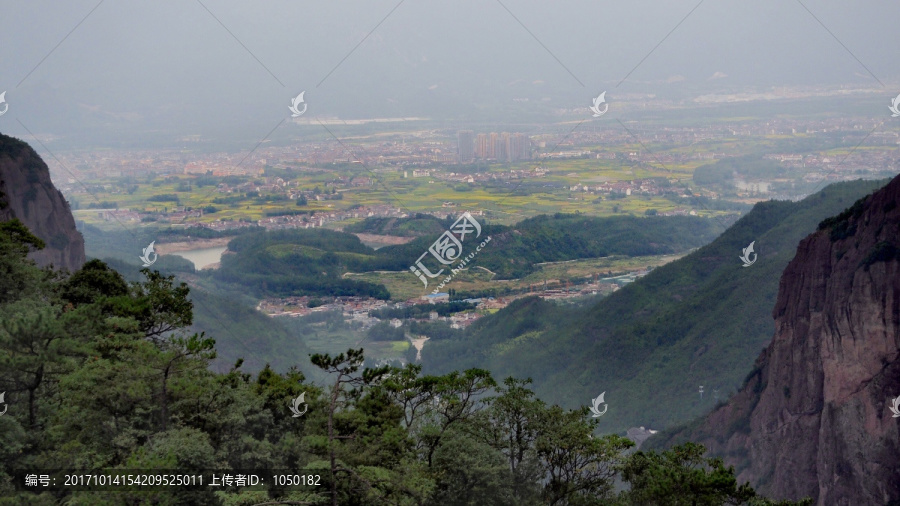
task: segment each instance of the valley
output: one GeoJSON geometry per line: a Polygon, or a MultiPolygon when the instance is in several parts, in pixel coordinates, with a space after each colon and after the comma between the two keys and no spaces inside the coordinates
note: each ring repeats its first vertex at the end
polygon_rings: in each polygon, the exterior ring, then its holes
{"type": "MultiPolygon", "coordinates": [[[[334,351],[358,342],[373,360],[407,363],[419,357],[426,369],[447,370],[478,365],[539,378],[537,392],[568,391],[561,404],[577,406],[590,391],[576,365],[561,367],[565,375],[545,373],[550,364],[582,361],[558,347],[567,339],[566,325],[554,327],[552,344],[544,343],[531,327],[513,334],[479,329],[515,325],[520,302],[531,297],[581,308],[579,316],[635,282],[709,244],[757,203],[773,198],[795,201],[833,181],[889,174],[897,154],[892,130],[864,138],[859,132],[867,119],[827,116],[814,120],[733,118],[726,107],[718,117],[713,107],[702,124],[642,124],[640,132],[592,126],[561,133],[523,134],[514,161],[479,152],[469,161],[459,158],[461,137],[445,130],[386,131],[383,135],[352,135],[353,125],[346,126],[356,159],[342,158],[341,147],[325,139],[298,145],[283,141],[263,147],[236,166],[233,153],[196,151],[120,152],[121,161],[109,166],[110,150],[100,158],[87,152],[67,154],[49,167],[61,179],[67,166],[76,166],[80,185],[62,184],[82,230],[90,229],[89,253],[135,263],[133,251],[154,240],[162,268],[182,276],[193,288],[223,295],[255,310],[285,326],[314,351],[334,351]],[[437,294],[408,268],[462,212],[469,212],[495,241],[437,294]],[[478,300],[477,307],[456,314],[400,321],[404,331],[394,341],[372,342],[367,332],[382,322],[373,312],[465,299],[478,300]],[[230,245],[220,260],[201,272],[172,257],[179,252],[230,245]],[[310,327],[303,319],[325,318],[332,323],[310,327]],[[409,345],[425,337],[430,341],[414,354],[409,345]],[[535,370],[519,353],[542,358],[535,370]],[[482,343],[464,353],[472,339],[482,343]]],[[[650,394],[605,378],[636,374],[620,361],[592,380],[620,388],[629,401],[605,419],[615,430],[641,425],[664,428],[703,412],[711,403],[689,393],[703,383],[722,400],[732,392],[754,349],[765,343],[764,303],[734,338],[742,343],[723,363],[688,381],[695,368],[708,359],[681,364],[692,373],[682,377],[677,390],[650,394]],[[645,410],[634,398],[668,406],[664,416],[636,416],[645,410]]],[[[761,232],[743,235],[745,244],[755,240],[761,254],[772,255],[771,244],[762,244],[761,232]]],[[[660,285],[659,297],[684,298],[679,287],[660,285]]],[[[843,197],[819,216],[839,211],[843,197]]],[[[601,356],[619,356],[623,351],[603,351],[601,356]]],[[[707,342],[693,348],[719,350],[707,342]]],[[[808,224],[789,235],[798,238],[808,224]]],[[[655,310],[636,312],[646,319],[655,310]]]]}
{"type": "Polygon", "coordinates": [[[260,2],[93,2],[8,2],[0,19],[0,203],[0,506],[276,506],[900,506],[900,86],[896,5],[886,2],[797,1],[715,2],[478,1],[260,2]]]}

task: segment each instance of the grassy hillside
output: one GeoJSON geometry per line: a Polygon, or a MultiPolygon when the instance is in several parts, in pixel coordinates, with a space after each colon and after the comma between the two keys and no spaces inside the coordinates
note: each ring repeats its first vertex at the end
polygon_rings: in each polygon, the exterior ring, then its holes
{"type": "Polygon", "coordinates": [[[586,405],[603,391],[609,408],[598,426],[604,431],[620,431],[632,426],[663,428],[692,419],[714,407],[716,389],[720,400],[735,391],[774,331],[771,314],[781,273],[794,254],[799,240],[815,230],[821,220],[839,213],[861,197],[881,186],[884,182],[861,181],[832,185],[800,202],[761,202],[716,240],[680,260],[660,268],[587,309],[553,308],[548,302],[524,300],[474,324],[462,339],[430,343],[423,352],[426,370],[448,370],[475,366],[489,369],[497,376],[533,377],[539,396],[565,406],[586,405]],[[743,267],[739,255],[752,240],[759,258],[751,267],[743,267]],[[698,391],[701,384],[705,391],[702,402],[698,391]]]}

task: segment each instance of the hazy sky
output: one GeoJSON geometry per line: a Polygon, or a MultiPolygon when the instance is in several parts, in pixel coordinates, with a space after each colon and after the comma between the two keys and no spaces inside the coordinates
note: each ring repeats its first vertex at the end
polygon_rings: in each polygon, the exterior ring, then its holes
{"type": "Polygon", "coordinates": [[[638,0],[607,2],[583,0],[414,0],[318,1],[156,0],[143,2],[110,0],[3,1],[0,18],[0,92],[7,90],[8,113],[0,117],[0,131],[27,138],[18,120],[32,131],[65,137],[83,133],[135,136],[148,132],[261,137],[289,114],[290,99],[305,89],[308,114],[352,118],[411,115],[465,121],[467,117],[518,107],[586,107],[599,92],[608,89],[608,96],[638,92],[676,99],[703,91],[806,84],[880,86],[875,77],[886,85],[886,96],[895,96],[900,58],[900,1],[758,0],[749,3],[730,0],[638,0]]]}

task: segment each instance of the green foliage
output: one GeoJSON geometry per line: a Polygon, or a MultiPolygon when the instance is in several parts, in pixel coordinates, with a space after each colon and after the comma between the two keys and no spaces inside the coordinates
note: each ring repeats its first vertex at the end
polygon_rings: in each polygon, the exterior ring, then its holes
{"type": "Polygon", "coordinates": [[[623,480],[631,485],[631,490],[623,494],[630,504],[650,505],[695,506],[716,506],[724,504],[743,504],[755,497],[755,493],[748,484],[738,485],[732,468],[726,468],[721,460],[704,458],[705,448],[701,445],[687,443],[658,454],[638,452],[629,458],[623,470],[623,480]]]}
{"type": "Polygon", "coordinates": [[[265,233],[245,234],[229,242],[229,249],[237,254],[222,257],[221,267],[212,275],[217,281],[239,285],[261,296],[319,295],[332,296],[368,296],[383,299],[389,298],[390,294],[383,286],[367,282],[345,279],[341,276],[348,270],[356,270],[372,259],[373,250],[365,246],[353,235],[322,229],[292,230],[265,233]]]}
{"type": "Polygon", "coordinates": [[[27,251],[31,248],[38,249],[43,249],[45,245],[41,239],[32,234],[24,224],[19,219],[13,219],[8,221],[0,222],[0,233],[4,234],[10,239],[5,245],[8,250],[16,249],[20,251],[27,251]]]}
{"type": "Polygon", "coordinates": [[[118,209],[118,202],[112,201],[100,201],[98,202],[91,202],[86,205],[86,209],[118,209]]]}
{"type": "Polygon", "coordinates": [[[835,216],[827,218],[821,221],[818,226],[818,230],[822,230],[833,227],[843,222],[858,218],[863,213],[865,202],[868,198],[868,195],[855,201],[853,205],[849,207],[839,214],[835,216]]]}
{"type": "Polygon", "coordinates": [[[95,302],[104,297],[118,297],[128,295],[129,286],[119,273],[111,269],[101,261],[95,259],[87,262],[81,268],[62,284],[60,294],[62,298],[75,305],[87,304],[95,302]]]}
{"type": "Polygon", "coordinates": [[[17,158],[22,151],[32,150],[26,142],[14,137],[6,135],[0,135],[0,153],[11,158],[17,158]]]}
{"type": "Polygon", "coordinates": [[[380,322],[369,329],[366,334],[366,339],[372,341],[401,341],[405,339],[405,331],[401,328],[396,328],[387,322],[380,322]]]}
{"type": "Polygon", "coordinates": [[[38,283],[40,274],[31,262],[23,260],[30,251],[43,248],[44,244],[42,240],[35,236],[17,219],[0,223],[0,235],[7,239],[0,242],[0,304],[15,300],[32,291],[38,283]]]}
{"type": "Polygon", "coordinates": [[[391,307],[370,311],[369,315],[383,320],[394,318],[402,319],[419,318],[427,318],[431,312],[436,312],[439,316],[444,317],[460,312],[476,308],[476,304],[458,301],[453,301],[448,303],[428,304],[420,304],[403,307],[391,307]]]}
{"type": "Polygon", "coordinates": [[[3,277],[5,298],[0,303],[0,387],[8,410],[0,419],[0,504],[165,504],[228,505],[266,504],[455,505],[601,505],[615,502],[614,485],[621,476],[635,483],[635,497],[664,497],[665,488],[681,493],[681,481],[657,472],[653,465],[670,466],[698,485],[703,500],[729,492],[733,477],[720,464],[710,463],[711,472],[701,475],[668,457],[641,453],[648,465],[631,464],[625,454],[633,443],[616,435],[595,437],[597,422],[587,417],[587,409],[569,410],[537,400],[528,380],[508,379],[499,387],[487,370],[475,369],[423,376],[420,366],[365,368],[362,348],[334,355],[316,354],[309,357],[326,382],[312,383],[295,367],[281,374],[267,364],[255,375],[244,372],[241,358],[221,373],[210,369],[217,357],[216,339],[190,329],[195,323],[193,300],[198,296],[169,276],[143,269],[141,280],[129,282],[103,262],[93,260],[67,279],[25,260],[33,237],[14,226],[0,229],[0,265],[17,280],[13,284],[3,277]],[[259,490],[182,489],[128,490],[109,493],[66,490],[49,494],[33,493],[11,478],[21,470],[63,469],[84,474],[137,468],[147,473],[255,470],[276,469],[323,476],[321,488],[288,491],[274,486],[259,490]],[[289,409],[298,399],[306,405],[298,418],[289,409]],[[627,476],[621,470],[636,469],[627,476]]]}
{"type": "Polygon", "coordinates": [[[592,305],[580,308],[527,298],[520,299],[503,310],[478,320],[456,339],[429,342],[421,354],[426,372],[433,373],[477,366],[501,375],[527,375],[535,379],[535,389],[542,398],[560,399],[565,407],[573,407],[605,390],[614,396],[616,408],[604,416],[605,427],[620,432],[639,425],[662,429],[694,419],[711,409],[715,402],[709,394],[701,400],[697,393],[698,384],[726,392],[735,391],[774,332],[772,316],[780,275],[796,251],[797,245],[826,217],[835,214],[885,182],[856,182],[832,185],[800,202],[762,202],[714,241],[683,258],[659,268],[592,305]],[[753,240],[760,259],[750,268],[742,268],[738,254],[753,240]]]}
{"type": "MultiPolygon", "coordinates": [[[[696,217],[675,216],[671,217],[655,216],[642,217],[622,216],[601,218],[578,215],[556,214],[551,216],[543,215],[521,221],[512,227],[483,224],[481,240],[488,236],[492,237],[491,245],[484,247],[469,265],[484,267],[495,273],[497,279],[520,278],[536,270],[538,263],[602,257],[613,255],[634,256],[671,254],[702,246],[715,238],[720,228],[714,221],[696,217]]],[[[371,264],[364,270],[405,270],[430,246],[438,234],[422,237],[404,245],[381,248],[375,254],[381,261],[376,264],[371,264]]]]}
{"type": "Polygon", "coordinates": [[[319,379],[316,371],[307,360],[312,352],[301,339],[311,331],[307,327],[296,329],[286,327],[299,322],[271,318],[256,310],[252,304],[244,303],[238,296],[193,290],[190,295],[194,308],[194,322],[190,330],[216,336],[217,358],[212,364],[215,370],[226,371],[239,359],[244,358],[243,369],[250,372],[258,372],[269,364],[275,371],[284,372],[296,366],[312,379],[319,379]]]}
{"type": "Polygon", "coordinates": [[[389,235],[411,237],[438,235],[444,232],[453,220],[441,220],[427,214],[417,213],[411,217],[403,218],[371,217],[357,223],[349,225],[343,229],[349,233],[364,233],[380,235],[389,235]]]}
{"type": "Polygon", "coordinates": [[[658,453],[639,451],[628,457],[622,468],[622,478],[631,488],[619,495],[617,504],[649,506],[702,506],[717,506],[726,504],[756,506],[810,506],[813,501],[809,498],[798,501],[772,501],[759,495],[747,484],[738,484],[733,467],[726,467],[721,459],[704,457],[706,450],[703,445],[688,442],[658,453]]]}
{"type": "Polygon", "coordinates": [[[873,248],[861,262],[859,266],[863,266],[866,271],[868,271],[870,266],[879,262],[888,262],[900,258],[900,249],[889,242],[885,241],[881,241],[874,246],[873,248]]]}
{"type": "Polygon", "coordinates": [[[830,236],[831,241],[834,242],[854,236],[857,230],[856,224],[848,220],[842,220],[835,223],[833,227],[831,227],[830,236]]]}
{"type": "Polygon", "coordinates": [[[234,205],[242,203],[242,202],[247,199],[243,196],[237,195],[238,196],[217,197],[213,198],[212,203],[222,205],[234,205]]]}
{"type": "MultiPolygon", "coordinates": [[[[352,234],[322,229],[292,230],[265,232],[256,227],[240,230],[229,244],[229,250],[236,254],[223,256],[220,269],[199,275],[211,278],[220,289],[242,291],[258,297],[277,296],[364,296],[386,299],[391,295],[383,285],[343,277],[346,272],[405,271],[452,221],[418,215],[395,226],[430,234],[408,244],[371,250],[352,234]]],[[[495,272],[498,278],[518,277],[534,271],[537,263],[612,255],[642,255],[672,253],[701,245],[712,239],[716,225],[709,220],[685,217],[622,217],[603,219],[572,215],[541,216],[524,222],[514,228],[485,226],[482,235],[493,234],[490,246],[483,249],[472,265],[482,265],[495,272]]],[[[131,264],[138,261],[134,253],[154,240],[172,242],[187,239],[221,237],[223,233],[197,227],[182,229],[143,229],[133,235],[102,233],[94,227],[84,227],[90,255],[112,257],[131,264]]],[[[165,256],[154,267],[171,272],[193,272],[192,266],[172,256],[165,256]]],[[[394,225],[367,220],[360,230],[397,232],[394,225]]]]}
{"type": "Polygon", "coordinates": [[[451,327],[449,323],[445,321],[419,321],[413,320],[408,322],[406,329],[409,334],[414,336],[423,335],[436,340],[440,340],[457,338],[462,335],[462,331],[451,327]]]}
{"type": "Polygon", "coordinates": [[[147,197],[146,200],[152,202],[172,202],[179,203],[179,197],[174,194],[158,194],[152,195],[147,197]]]}

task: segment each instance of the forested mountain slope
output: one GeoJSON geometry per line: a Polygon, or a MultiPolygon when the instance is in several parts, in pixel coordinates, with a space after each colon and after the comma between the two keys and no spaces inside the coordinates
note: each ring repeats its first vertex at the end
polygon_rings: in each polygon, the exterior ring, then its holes
{"type": "Polygon", "coordinates": [[[738,388],[762,347],[770,340],[774,330],[771,314],[780,276],[801,239],[816,229],[817,224],[886,182],[859,181],[832,185],[800,202],[761,202],[717,239],[680,260],[659,268],[587,309],[555,308],[551,303],[530,299],[517,303],[472,325],[461,340],[429,342],[422,354],[426,370],[441,371],[467,367],[484,367],[499,376],[533,377],[536,391],[541,397],[566,406],[585,405],[604,391],[608,410],[599,424],[602,431],[622,431],[633,426],[664,428],[700,416],[738,388]],[[753,265],[744,268],[739,256],[752,241],[759,258],[753,265]],[[705,387],[701,400],[699,386],[705,387]]]}
{"type": "Polygon", "coordinates": [[[760,356],[740,392],[698,424],[660,437],[655,446],[688,439],[701,441],[738,470],[741,478],[779,498],[813,497],[821,505],[844,504],[898,504],[900,500],[900,462],[897,458],[900,436],[895,400],[900,394],[900,176],[883,189],[859,202],[837,217],[823,221],[818,231],[803,240],[781,279],[777,302],[773,311],[776,329],[773,340],[760,356]]]}
{"type": "MultiPolygon", "coordinates": [[[[269,317],[255,309],[256,301],[239,290],[226,291],[197,286],[198,277],[190,261],[175,255],[163,255],[151,268],[162,273],[191,281],[192,287],[189,297],[193,304],[194,319],[191,330],[217,336],[217,357],[210,363],[216,371],[227,371],[239,357],[244,360],[243,370],[254,372],[263,369],[267,363],[275,370],[281,372],[299,364],[307,364],[311,351],[299,337],[285,327],[279,319],[269,317]]],[[[173,236],[155,229],[118,230],[113,232],[105,232],[87,225],[84,230],[88,256],[100,258],[130,282],[142,281],[141,263],[136,252],[159,236],[169,240],[178,240],[182,235],[173,236]]],[[[316,380],[318,371],[310,367],[302,367],[303,373],[316,380]]],[[[183,229],[180,233],[197,234],[197,229],[183,229]]]]}
{"type": "Polygon", "coordinates": [[[255,374],[243,372],[240,360],[222,374],[211,370],[216,337],[191,332],[192,308],[187,285],[145,269],[139,281],[130,283],[100,260],[91,260],[67,279],[35,266],[25,256],[43,243],[16,219],[0,224],[0,312],[0,505],[147,504],[182,504],[220,506],[258,504],[405,505],[436,506],[458,505],[533,506],[552,504],[625,506],[669,503],[674,496],[690,503],[772,505],[748,486],[737,483],[732,470],[704,456],[704,448],[691,444],[660,453],[629,453],[632,442],[615,434],[598,437],[586,409],[566,410],[535,398],[528,382],[509,377],[500,384],[486,371],[474,369],[424,377],[419,366],[366,368],[361,348],[334,355],[315,355],[299,367],[313,366],[328,378],[315,384],[294,370],[281,375],[267,367],[255,374]],[[307,478],[276,481],[278,475],[307,478]]]}
{"type": "MultiPolygon", "coordinates": [[[[488,235],[492,237],[491,247],[483,249],[470,265],[482,266],[496,273],[496,279],[510,279],[522,277],[537,270],[537,263],[621,255],[628,256],[660,255],[682,252],[707,244],[722,230],[723,226],[714,220],[687,216],[659,216],[639,217],[629,216],[595,217],[576,214],[539,215],[509,226],[487,224],[483,226],[482,238],[488,235]]],[[[392,270],[405,270],[429,247],[439,234],[429,234],[403,245],[385,247],[377,251],[377,256],[385,260],[396,259],[388,268],[392,270]]],[[[453,222],[446,219],[444,229],[453,222]]]]}

